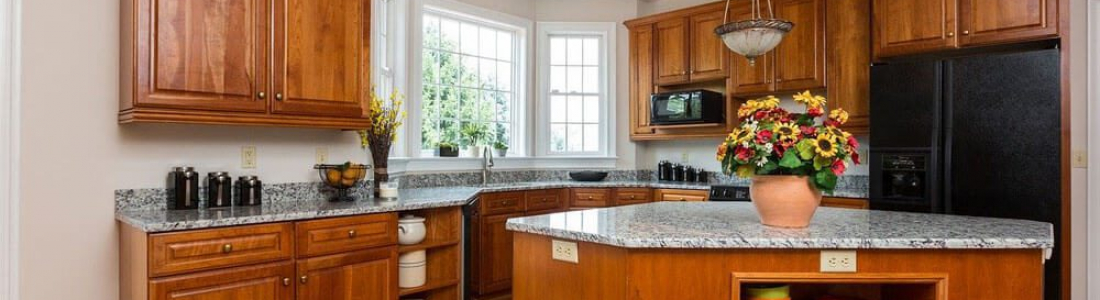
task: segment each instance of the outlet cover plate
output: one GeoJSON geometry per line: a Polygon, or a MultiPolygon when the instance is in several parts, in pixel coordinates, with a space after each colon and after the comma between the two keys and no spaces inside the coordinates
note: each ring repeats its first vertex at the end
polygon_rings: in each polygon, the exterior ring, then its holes
{"type": "Polygon", "coordinates": [[[318,164],[327,164],[328,162],[328,158],[329,154],[328,152],[328,148],[322,147],[318,147],[320,148],[316,148],[315,155],[315,163],[318,164]]]}
{"type": "Polygon", "coordinates": [[[577,243],[573,242],[562,241],[556,240],[552,240],[552,258],[556,260],[568,262],[576,264],[579,262],[579,256],[578,252],[577,243]]]}
{"type": "Polygon", "coordinates": [[[825,251],[821,251],[820,258],[820,271],[824,273],[853,273],[857,271],[857,255],[855,250],[827,250],[825,251]]]}
{"type": "Polygon", "coordinates": [[[243,146],[241,152],[241,169],[255,169],[257,166],[257,161],[256,146],[243,146]]]}

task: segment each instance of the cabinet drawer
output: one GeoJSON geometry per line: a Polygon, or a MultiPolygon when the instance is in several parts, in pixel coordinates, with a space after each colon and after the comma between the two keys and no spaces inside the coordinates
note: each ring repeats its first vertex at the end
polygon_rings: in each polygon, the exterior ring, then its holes
{"type": "Polygon", "coordinates": [[[234,266],[239,266],[288,259],[292,258],[293,253],[291,235],[293,228],[290,223],[270,224],[158,234],[150,235],[149,272],[153,277],[234,266]]]}
{"type": "Polygon", "coordinates": [[[657,201],[707,201],[708,197],[708,191],[704,190],[688,190],[666,189],[659,189],[654,192],[656,202],[657,201]]]}
{"type": "Polygon", "coordinates": [[[524,205],[525,192],[504,192],[502,193],[492,193],[483,195],[479,201],[480,209],[483,215],[491,215],[522,212],[525,210],[524,205]]]}
{"type": "Polygon", "coordinates": [[[844,208],[853,209],[869,209],[869,202],[865,199],[849,198],[845,198],[823,197],[822,199],[821,206],[824,207],[844,208]]]}
{"type": "Polygon", "coordinates": [[[604,207],[608,206],[610,197],[610,189],[572,189],[571,196],[571,207],[604,207]]]}
{"type": "Polygon", "coordinates": [[[612,205],[618,206],[623,205],[627,205],[651,202],[653,193],[650,189],[644,188],[618,188],[614,190],[612,205]]]}
{"type": "Polygon", "coordinates": [[[397,244],[397,234],[396,213],[386,213],[351,217],[337,218],[300,222],[296,225],[298,257],[305,257],[361,250],[373,247],[397,244]]]}
{"type": "Polygon", "coordinates": [[[552,189],[550,190],[527,191],[525,198],[527,212],[536,212],[562,209],[566,207],[566,197],[563,189],[552,189]]]}

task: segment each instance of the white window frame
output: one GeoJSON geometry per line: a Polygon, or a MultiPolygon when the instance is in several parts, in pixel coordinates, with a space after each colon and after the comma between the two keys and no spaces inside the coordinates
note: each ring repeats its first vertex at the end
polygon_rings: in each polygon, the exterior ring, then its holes
{"type": "MultiPolygon", "coordinates": [[[[378,0],[372,2],[372,12],[371,83],[376,89],[378,96],[384,99],[388,99],[389,93],[395,90],[403,94],[408,94],[406,87],[407,67],[407,56],[405,52],[406,45],[400,41],[406,40],[406,28],[400,21],[407,11],[408,0],[378,0]],[[383,79],[388,79],[388,83],[383,79]]],[[[400,156],[407,152],[405,143],[395,143],[391,151],[391,156],[400,156]]],[[[398,140],[402,141],[408,139],[404,131],[398,129],[397,136],[398,140]]],[[[404,111],[408,111],[407,101],[401,107],[404,111]]]]}
{"type": "Polygon", "coordinates": [[[18,282],[19,200],[19,143],[21,67],[21,27],[21,0],[13,0],[0,3],[0,300],[19,300],[18,282]]]}
{"type": "Polygon", "coordinates": [[[601,36],[600,45],[604,51],[600,54],[600,93],[603,99],[600,104],[600,140],[599,151],[593,152],[555,153],[551,152],[549,143],[539,143],[536,150],[539,156],[546,157],[612,157],[616,153],[615,144],[615,114],[613,110],[617,107],[615,103],[616,80],[615,73],[616,69],[615,60],[612,55],[616,53],[616,47],[617,39],[616,34],[617,24],[612,22],[538,22],[538,88],[536,125],[537,131],[536,140],[543,141],[550,141],[550,104],[549,100],[550,70],[550,37],[554,35],[574,35],[601,36]]]}

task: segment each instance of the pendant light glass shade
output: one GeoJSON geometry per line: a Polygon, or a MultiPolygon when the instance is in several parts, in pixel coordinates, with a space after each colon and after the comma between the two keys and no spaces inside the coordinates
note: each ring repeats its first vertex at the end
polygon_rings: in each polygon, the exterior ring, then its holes
{"type": "MultiPolygon", "coordinates": [[[[745,56],[753,66],[755,62],[755,58],[764,54],[778,46],[786,34],[793,29],[794,24],[788,21],[779,19],[760,19],[758,0],[753,0],[753,7],[757,10],[752,13],[756,18],[724,24],[715,29],[715,33],[720,36],[726,46],[736,53],[745,56]]],[[[729,3],[731,0],[727,0],[727,19],[729,3]]],[[[771,6],[769,1],[769,11],[771,6]]]]}

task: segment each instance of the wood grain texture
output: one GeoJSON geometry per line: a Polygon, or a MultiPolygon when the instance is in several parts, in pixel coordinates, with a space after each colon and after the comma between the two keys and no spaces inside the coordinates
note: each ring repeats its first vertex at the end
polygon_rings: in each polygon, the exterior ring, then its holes
{"type": "Polygon", "coordinates": [[[830,109],[841,108],[849,112],[849,121],[841,127],[855,134],[869,134],[870,110],[870,71],[871,59],[871,0],[846,0],[844,1],[828,1],[825,6],[827,25],[826,44],[828,65],[826,73],[830,109]]]}
{"type": "Polygon", "coordinates": [[[569,193],[568,189],[549,189],[545,190],[534,190],[525,192],[525,206],[527,214],[540,214],[544,212],[562,210],[568,208],[569,197],[569,193]]]}
{"type": "Polygon", "coordinates": [[[687,20],[683,17],[673,17],[655,23],[655,42],[656,46],[655,75],[657,85],[664,85],[686,83],[689,79],[689,37],[687,20]]]}
{"type": "Polygon", "coordinates": [[[629,205],[653,202],[653,193],[652,189],[646,188],[616,188],[612,190],[612,198],[611,205],[615,206],[629,205]]]}
{"type": "Polygon", "coordinates": [[[959,42],[961,46],[974,46],[1052,38],[1058,35],[1058,25],[1059,13],[1058,0],[959,0],[959,42]]]}
{"type": "Polygon", "coordinates": [[[119,230],[120,239],[119,242],[119,261],[120,265],[119,272],[120,294],[119,299],[124,300],[146,300],[149,296],[148,286],[149,247],[148,236],[146,233],[124,223],[117,222],[116,226],[119,230]]]}
{"type": "Polygon", "coordinates": [[[480,194],[478,203],[480,214],[486,216],[501,214],[521,213],[525,211],[525,194],[522,190],[517,192],[503,192],[480,194]]]}
{"type": "Polygon", "coordinates": [[[854,209],[870,209],[868,200],[866,199],[847,198],[829,197],[823,197],[821,203],[821,207],[843,208],[854,209]]]}
{"type": "MultiPolygon", "coordinates": [[[[1085,63],[1074,60],[1071,51],[1074,43],[1083,42],[1071,38],[1071,26],[1069,14],[1070,1],[1058,1],[1059,11],[1067,12],[1058,16],[1058,23],[1061,45],[1061,126],[1060,134],[1061,198],[1061,224],[1072,224],[1072,212],[1074,208],[1072,194],[1071,151],[1072,143],[1071,133],[1072,123],[1072,96],[1071,81],[1074,64],[1085,63]]],[[[1061,257],[1061,295],[1062,300],[1070,300],[1072,295],[1072,280],[1066,280],[1072,277],[1072,251],[1073,247],[1072,226],[1063,226],[1059,234],[1062,240],[1061,244],[1056,246],[1055,251],[1060,251],[1061,257]]]]}
{"type": "Polygon", "coordinates": [[[293,285],[284,285],[284,281],[289,281],[294,275],[294,265],[289,262],[232,268],[151,280],[148,285],[150,292],[149,300],[220,300],[239,299],[262,300],[295,300],[293,285]]]}
{"type": "Polygon", "coordinates": [[[709,191],[705,190],[691,190],[669,189],[655,189],[654,194],[653,201],[707,201],[709,198],[709,191]]]}
{"type": "Polygon", "coordinates": [[[716,9],[709,12],[693,14],[689,17],[690,39],[689,55],[690,65],[689,80],[695,82],[729,78],[730,58],[731,52],[720,38],[714,31],[718,27],[723,24],[724,8],[711,5],[716,9]]]}
{"type": "Polygon", "coordinates": [[[297,300],[390,300],[397,299],[398,279],[397,253],[395,245],[371,250],[352,252],[306,259],[297,261],[297,278],[294,282],[297,286],[297,300]]]}
{"type": "MultiPolygon", "coordinates": [[[[731,93],[738,96],[744,96],[759,95],[774,91],[775,86],[773,81],[774,71],[775,52],[771,51],[756,58],[754,63],[750,63],[746,57],[739,55],[733,54],[731,59],[733,65],[732,69],[733,87],[731,93]]],[[[730,17],[734,20],[743,20],[750,19],[752,15],[750,2],[735,2],[730,8],[730,17]]]]}
{"type": "MultiPolygon", "coordinates": [[[[525,300],[590,299],[613,300],[640,299],[627,294],[627,254],[624,249],[595,244],[585,243],[578,244],[579,264],[575,264],[551,259],[551,239],[544,236],[522,233],[517,233],[515,243],[514,251],[523,255],[516,255],[513,300],[525,300]]],[[[673,297],[663,299],[697,299],[695,298],[673,297]]]]}
{"type": "Polygon", "coordinates": [[[825,0],[781,0],[776,2],[775,12],[778,17],[786,19],[796,24],[774,51],[775,63],[775,91],[794,91],[824,88],[826,84],[826,17],[825,0]]]}
{"type": "Polygon", "coordinates": [[[151,234],[149,238],[149,261],[150,276],[154,277],[220,268],[253,264],[289,259],[293,257],[293,242],[292,237],[293,227],[291,223],[265,224],[167,233],[151,234]]]}
{"type": "Polygon", "coordinates": [[[952,49],[957,46],[956,23],[956,0],[873,0],[873,26],[874,31],[873,52],[876,59],[886,57],[922,53],[941,50],[952,49]]]}
{"type": "Polygon", "coordinates": [[[424,241],[416,245],[398,245],[398,252],[402,254],[418,250],[427,250],[427,283],[424,287],[409,289],[399,289],[398,294],[402,296],[413,295],[419,295],[431,300],[455,300],[460,299],[459,285],[462,274],[462,232],[463,216],[461,207],[448,207],[405,212],[405,214],[420,216],[425,218],[427,233],[424,241]],[[420,247],[425,244],[429,247],[420,247]]]}
{"type": "Polygon", "coordinates": [[[478,276],[478,283],[474,291],[478,294],[489,294],[508,290],[512,288],[512,275],[513,255],[512,251],[513,239],[513,233],[507,230],[505,226],[507,219],[523,216],[520,214],[509,214],[505,215],[485,216],[480,222],[478,230],[479,242],[479,249],[473,254],[478,256],[478,273],[474,276],[478,276]]]}
{"type": "Polygon", "coordinates": [[[571,194],[569,207],[572,208],[600,207],[605,207],[610,206],[611,200],[611,190],[602,188],[574,188],[569,190],[571,194]]]}
{"type": "Polygon", "coordinates": [[[382,213],[357,216],[304,221],[295,223],[297,256],[302,258],[323,255],[362,250],[374,247],[397,244],[397,218],[396,213],[382,213]]]}
{"type": "Polygon", "coordinates": [[[630,111],[629,116],[631,127],[630,139],[636,139],[640,136],[653,134],[653,130],[650,126],[650,97],[654,90],[654,82],[655,40],[653,23],[630,27],[629,49],[630,71],[630,111]]]}

